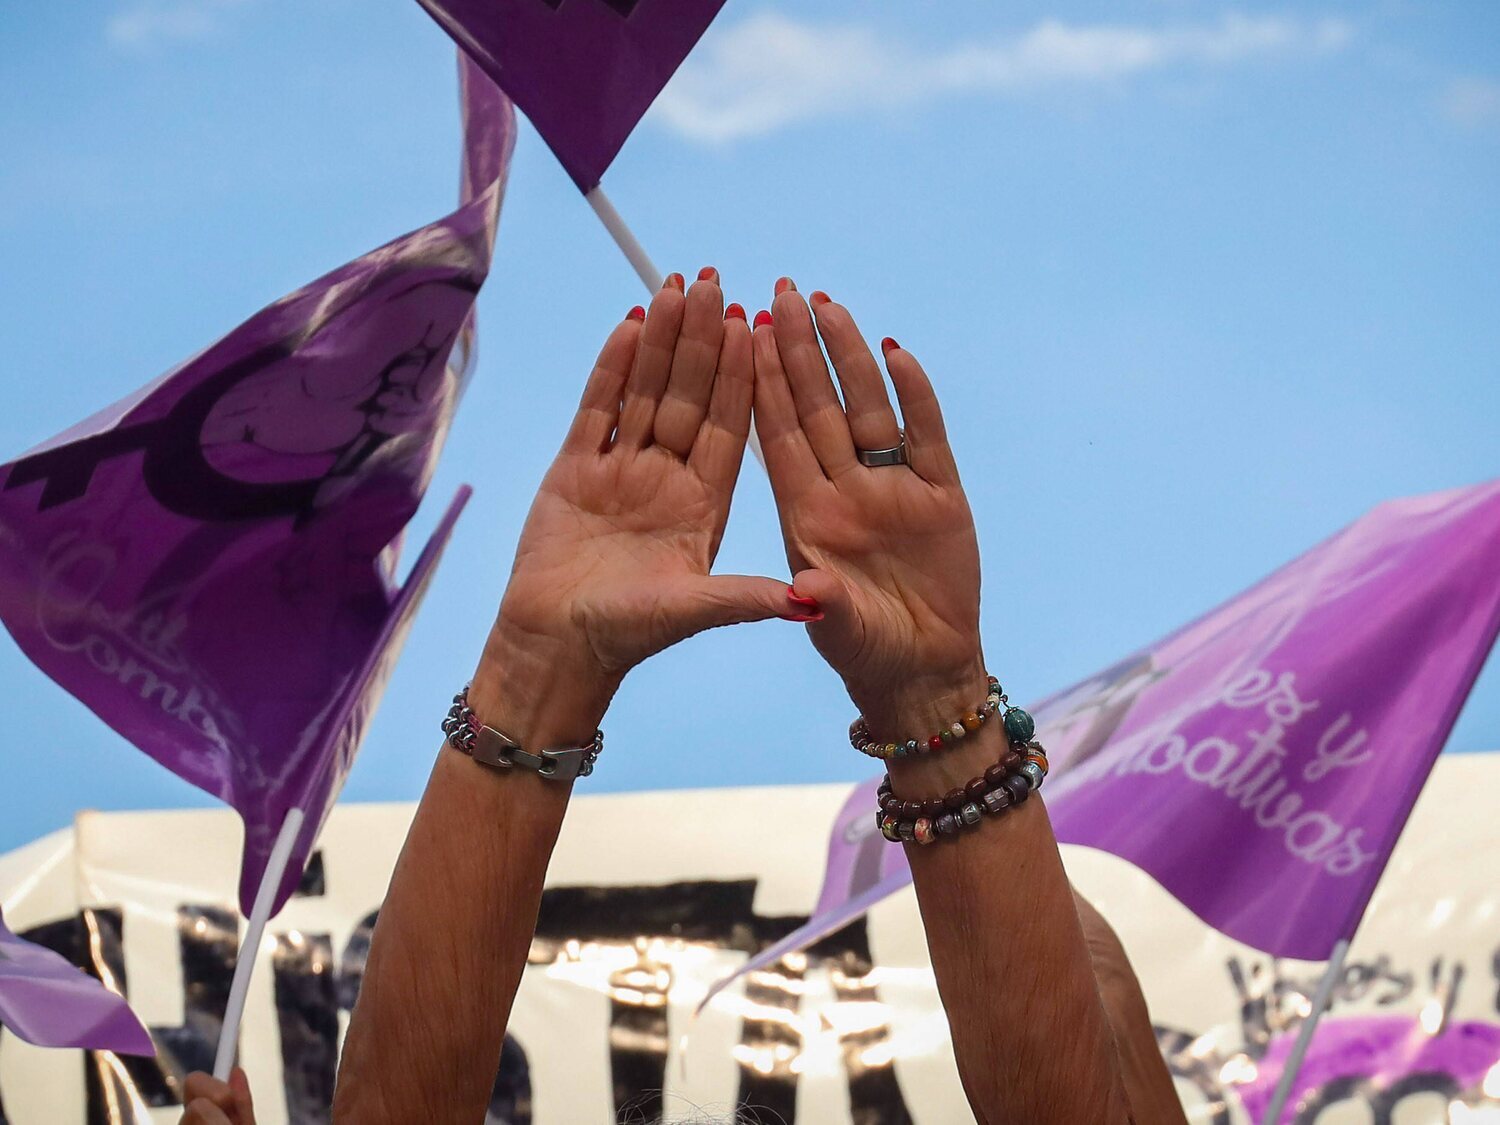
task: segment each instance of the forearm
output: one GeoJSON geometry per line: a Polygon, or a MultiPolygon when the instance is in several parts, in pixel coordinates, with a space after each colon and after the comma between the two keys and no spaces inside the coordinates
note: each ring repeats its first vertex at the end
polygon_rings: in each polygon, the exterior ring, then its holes
{"type": "MultiPolygon", "coordinates": [[[[478,720],[511,736],[529,753],[588,745],[621,678],[641,661],[706,628],[778,617],[804,619],[779,580],[708,573],[725,525],[751,419],[753,376],[750,332],[742,310],[725,312],[717,272],[709,267],[685,295],[682,275],[671,273],[646,314],[636,308],[613,329],[586,384],[577,415],[527,517],[499,616],[467,698],[478,720]]],[[[343,1054],[333,1116],[342,1125],[482,1122],[537,919],[546,870],[568,801],[568,786],[519,767],[492,769],[446,747],[439,756],[382,907],[343,1054]]]]}
{"type": "Polygon", "coordinates": [[[1173,1125],[1185,1125],[1186,1119],[1170,1073],[1161,1052],[1140,982],[1115,931],[1090,903],[1075,891],[1074,900],[1098,984],[1115,1040],[1124,1085],[1132,1113],[1137,1121],[1173,1125]]]}
{"type": "MultiPolygon", "coordinates": [[[[1087,1122],[1105,1125],[1129,1120],[1115,1045],[1069,885],[1043,804],[1035,795],[1024,804],[983,821],[958,839],[906,845],[939,993],[949,1019],[960,1076],[977,1119],[986,1125],[1015,1122],[1060,1123],[1087,1122]]],[[[904,799],[925,799],[964,785],[1001,758],[1006,743],[1001,724],[991,721],[956,745],[935,754],[891,762],[893,791],[904,799]]],[[[893,732],[937,729],[939,708],[924,708],[882,720],[893,732]]]]}
{"type": "MultiPolygon", "coordinates": [[[[338,1123],[480,1122],[484,1117],[514,996],[526,963],[548,863],[569,798],[570,785],[545,780],[524,768],[498,772],[446,747],[441,750],[405,843],[376,926],[358,1000],[343,1049],[333,1116],[338,1123]]],[[[609,691],[587,685],[564,661],[531,645],[493,638],[470,690],[470,703],[485,722],[504,730],[530,749],[582,744],[589,739],[608,701],[609,691]]]]}

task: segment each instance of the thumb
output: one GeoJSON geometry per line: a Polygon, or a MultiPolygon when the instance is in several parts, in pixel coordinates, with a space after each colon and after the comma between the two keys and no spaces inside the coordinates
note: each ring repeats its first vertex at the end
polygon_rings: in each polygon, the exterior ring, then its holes
{"type": "Polygon", "coordinates": [[[229,1083],[233,1094],[237,1120],[236,1125],[256,1125],[251,1091],[248,1078],[242,1067],[237,1066],[231,1071],[229,1083]]]}
{"type": "Polygon", "coordinates": [[[863,644],[864,622],[844,581],[834,574],[824,570],[806,569],[795,574],[792,589],[797,598],[806,599],[814,607],[807,610],[809,614],[818,614],[812,633],[813,639],[829,658],[841,658],[859,651],[863,644]]]}
{"type": "Polygon", "coordinates": [[[712,575],[694,579],[684,592],[678,617],[686,636],[715,627],[778,618],[785,620],[804,621],[814,619],[817,610],[792,599],[792,589],[785,582],[767,577],[735,575],[712,575]]]}

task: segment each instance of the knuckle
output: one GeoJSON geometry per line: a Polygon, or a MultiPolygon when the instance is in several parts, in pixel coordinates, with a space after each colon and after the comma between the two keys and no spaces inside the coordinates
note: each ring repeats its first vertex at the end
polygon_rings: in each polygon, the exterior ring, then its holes
{"type": "Polygon", "coordinates": [[[686,297],[684,293],[673,287],[668,286],[658,291],[652,302],[653,311],[658,310],[669,312],[681,312],[686,302],[686,297]]]}
{"type": "Polygon", "coordinates": [[[775,296],[773,300],[773,307],[778,317],[785,315],[798,317],[803,322],[810,325],[811,317],[808,307],[795,291],[789,290],[775,296]]]}
{"type": "Polygon", "coordinates": [[[836,302],[830,302],[820,307],[817,316],[820,328],[826,331],[831,329],[840,332],[852,326],[852,319],[846,308],[836,302]]]}

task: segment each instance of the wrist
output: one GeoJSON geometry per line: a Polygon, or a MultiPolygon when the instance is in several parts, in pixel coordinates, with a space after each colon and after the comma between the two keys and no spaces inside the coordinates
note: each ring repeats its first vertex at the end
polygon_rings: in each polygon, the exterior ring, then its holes
{"type": "Polygon", "coordinates": [[[507,619],[503,611],[490,632],[469,692],[470,704],[483,722],[503,731],[531,752],[585,744],[594,736],[621,680],[600,668],[583,645],[569,643],[551,635],[530,631],[507,619]]]}
{"type": "Polygon", "coordinates": [[[984,702],[987,692],[986,672],[982,655],[976,651],[974,655],[954,662],[951,666],[931,669],[921,674],[905,676],[900,682],[878,689],[850,687],[851,698],[865,720],[872,736],[880,741],[901,742],[926,739],[978,709],[984,702]]]}

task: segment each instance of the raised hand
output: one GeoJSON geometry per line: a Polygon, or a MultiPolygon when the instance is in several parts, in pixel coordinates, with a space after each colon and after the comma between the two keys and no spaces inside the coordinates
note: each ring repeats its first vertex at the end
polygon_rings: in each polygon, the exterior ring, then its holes
{"type": "MultiPolygon", "coordinates": [[[[974,527],[932,388],[916,359],[888,338],[882,349],[905,424],[906,464],[864,466],[857,453],[895,448],[902,437],[878,367],[846,309],[817,292],[808,306],[784,278],[773,304],[774,318],[759,315],[754,333],[756,421],[775,492],[797,593],[817,598],[826,616],[808,625],[812,641],[843,679],[876,738],[892,742],[927,736],[971,712],[984,696],[984,666],[979,637],[979,560],[974,527]],[[841,403],[822,352],[825,346],[843,394],[841,403]]],[[[960,1075],[977,1121],[1120,1123],[1129,1120],[1120,1055],[1074,901],[1040,797],[988,817],[966,838],[905,845],[938,989],[948,1015],[960,1075]]],[[[904,802],[946,798],[974,783],[1010,749],[1000,723],[987,723],[934,753],[888,760],[891,791],[904,802]]],[[[1141,1106],[1170,1103],[1170,1078],[1159,1064],[1141,1106]]],[[[1150,1023],[1130,1021],[1131,1043],[1151,1042],[1150,1023]]]]}
{"type": "MultiPolygon", "coordinates": [[[[636,310],[610,334],[584,392],[579,411],[526,521],[509,584],[467,697],[477,716],[535,752],[589,743],[621,678],[639,661],[705,628],[771,617],[809,620],[807,609],[790,600],[787,583],[766,578],[711,575],[748,435],[753,397],[751,334],[737,305],[724,310],[716,272],[706,269],[687,293],[678,274],[654,297],[649,314],[636,310]]],[[[341,1059],[333,1120],[339,1125],[401,1125],[413,1121],[475,1121],[484,1116],[510,1010],[531,946],[547,866],[573,785],[523,769],[492,769],[450,749],[440,751],[384,902],[341,1059]]]]}
{"type": "Polygon", "coordinates": [[[902,436],[878,366],[847,309],[816,291],[810,307],[784,278],[769,315],[758,315],[754,332],[755,419],[779,511],[796,593],[817,600],[825,618],[808,626],[814,645],[844,680],[852,698],[880,738],[914,737],[934,723],[971,710],[984,696],[984,670],[979,638],[979,557],[973,521],[946,438],[942,414],[928,379],[915,358],[887,337],[883,350],[905,423],[906,465],[865,467],[856,451],[895,448],[902,436]],[[842,405],[831,378],[820,336],[843,392],[842,405]]]}
{"type": "Polygon", "coordinates": [[[204,1072],[193,1072],[187,1076],[184,1088],[184,1112],[179,1125],[256,1125],[251,1093],[247,1077],[242,1068],[234,1067],[227,1082],[216,1079],[204,1072]]]}
{"type": "Polygon", "coordinates": [[[707,268],[685,294],[680,274],[670,277],[643,317],[639,309],[614,329],[599,356],[568,436],[542,484],[525,526],[491,645],[566,669],[568,678],[594,684],[605,702],[627,670],[650,655],[709,627],[776,617],[806,620],[807,610],[789,599],[787,583],[763,577],[710,575],[722,536],[749,432],[753,394],[751,335],[739,305],[725,310],[716,272],[707,268]]]}

